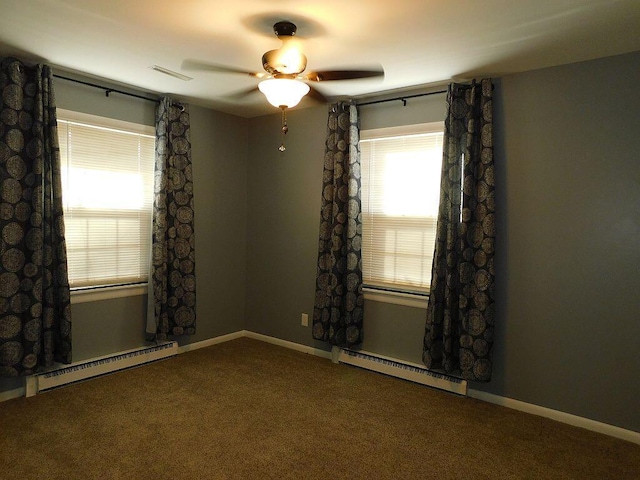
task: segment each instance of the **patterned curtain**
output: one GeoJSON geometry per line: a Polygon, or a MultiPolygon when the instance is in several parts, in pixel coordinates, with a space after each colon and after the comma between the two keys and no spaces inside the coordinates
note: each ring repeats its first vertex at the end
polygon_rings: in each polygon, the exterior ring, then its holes
{"type": "Polygon", "coordinates": [[[166,340],[168,336],[193,335],[196,330],[196,295],[193,178],[191,159],[190,124],[188,105],[175,103],[166,96],[159,103],[156,113],[156,152],[152,238],[152,254],[149,282],[147,333],[151,339],[158,341],[166,340]]]}
{"type": "Polygon", "coordinates": [[[363,306],[361,250],[362,230],[361,203],[361,183],[358,112],[355,102],[338,102],[329,109],[328,124],[324,166],[316,291],[313,321],[313,338],[331,343],[336,346],[348,347],[362,344],[363,306]]]}
{"type": "Polygon", "coordinates": [[[57,131],[55,102],[50,67],[42,65],[30,67],[13,58],[6,58],[1,60],[0,81],[0,260],[0,376],[26,376],[34,373],[39,366],[50,367],[56,362],[71,363],[71,327],[70,294],[67,270],[62,200],[60,162],[57,131]]]}
{"type": "Polygon", "coordinates": [[[452,84],[448,89],[440,202],[431,285],[424,340],[423,359],[427,367],[460,373],[464,379],[479,381],[490,381],[492,366],[490,357],[494,328],[494,271],[495,211],[492,130],[492,81],[484,78],[480,84],[466,85],[452,84]]]}

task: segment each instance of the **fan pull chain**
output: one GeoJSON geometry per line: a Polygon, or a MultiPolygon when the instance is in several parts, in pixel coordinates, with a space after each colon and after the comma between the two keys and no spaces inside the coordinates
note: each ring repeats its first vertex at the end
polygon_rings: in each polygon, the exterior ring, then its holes
{"type": "Polygon", "coordinates": [[[285,152],[286,148],[284,144],[285,135],[287,134],[288,130],[287,120],[286,113],[286,106],[281,106],[282,112],[282,126],[281,130],[282,134],[282,142],[279,148],[278,148],[280,152],[285,152]]]}

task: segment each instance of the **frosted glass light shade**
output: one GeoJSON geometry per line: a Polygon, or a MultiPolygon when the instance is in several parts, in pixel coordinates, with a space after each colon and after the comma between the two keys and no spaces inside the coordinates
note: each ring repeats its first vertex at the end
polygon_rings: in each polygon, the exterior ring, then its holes
{"type": "Polygon", "coordinates": [[[258,88],[265,96],[270,104],[278,108],[284,107],[291,108],[295,106],[299,103],[303,96],[309,92],[310,88],[306,83],[297,80],[282,78],[275,78],[265,80],[259,83],[258,88]]]}

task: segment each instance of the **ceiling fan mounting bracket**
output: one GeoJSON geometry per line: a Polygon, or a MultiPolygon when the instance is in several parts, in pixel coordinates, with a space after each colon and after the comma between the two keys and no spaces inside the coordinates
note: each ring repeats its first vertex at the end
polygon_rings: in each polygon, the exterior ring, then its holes
{"type": "Polygon", "coordinates": [[[277,37],[286,36],[290,36],[288,37],[294,36],[297,30],[296,25],[291,22],[287,21],[281,21],[274,24],[273,28],[275,33],[277,37]]]}

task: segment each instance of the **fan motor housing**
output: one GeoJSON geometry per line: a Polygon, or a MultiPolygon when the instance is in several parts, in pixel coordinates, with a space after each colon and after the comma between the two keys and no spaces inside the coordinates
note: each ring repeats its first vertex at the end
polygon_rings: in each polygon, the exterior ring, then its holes
{"type": "Polygon", "coordinates": [[[271,75],[292,75],[294,76],[301,73],[306,69],[307,59],[305,55],[299,52],[294,56],[283,56],[282,48],[266,52],[263,56],[262,59],[263,68],[271,75]]]}
{"type": "Polygon", "coordinates": [[[274,24],[273,28],[275,33],[277,37],[286,36],[294,36],[297,30],[296,25],[291,22],[287,21],[281,21],[274,24]]]}

